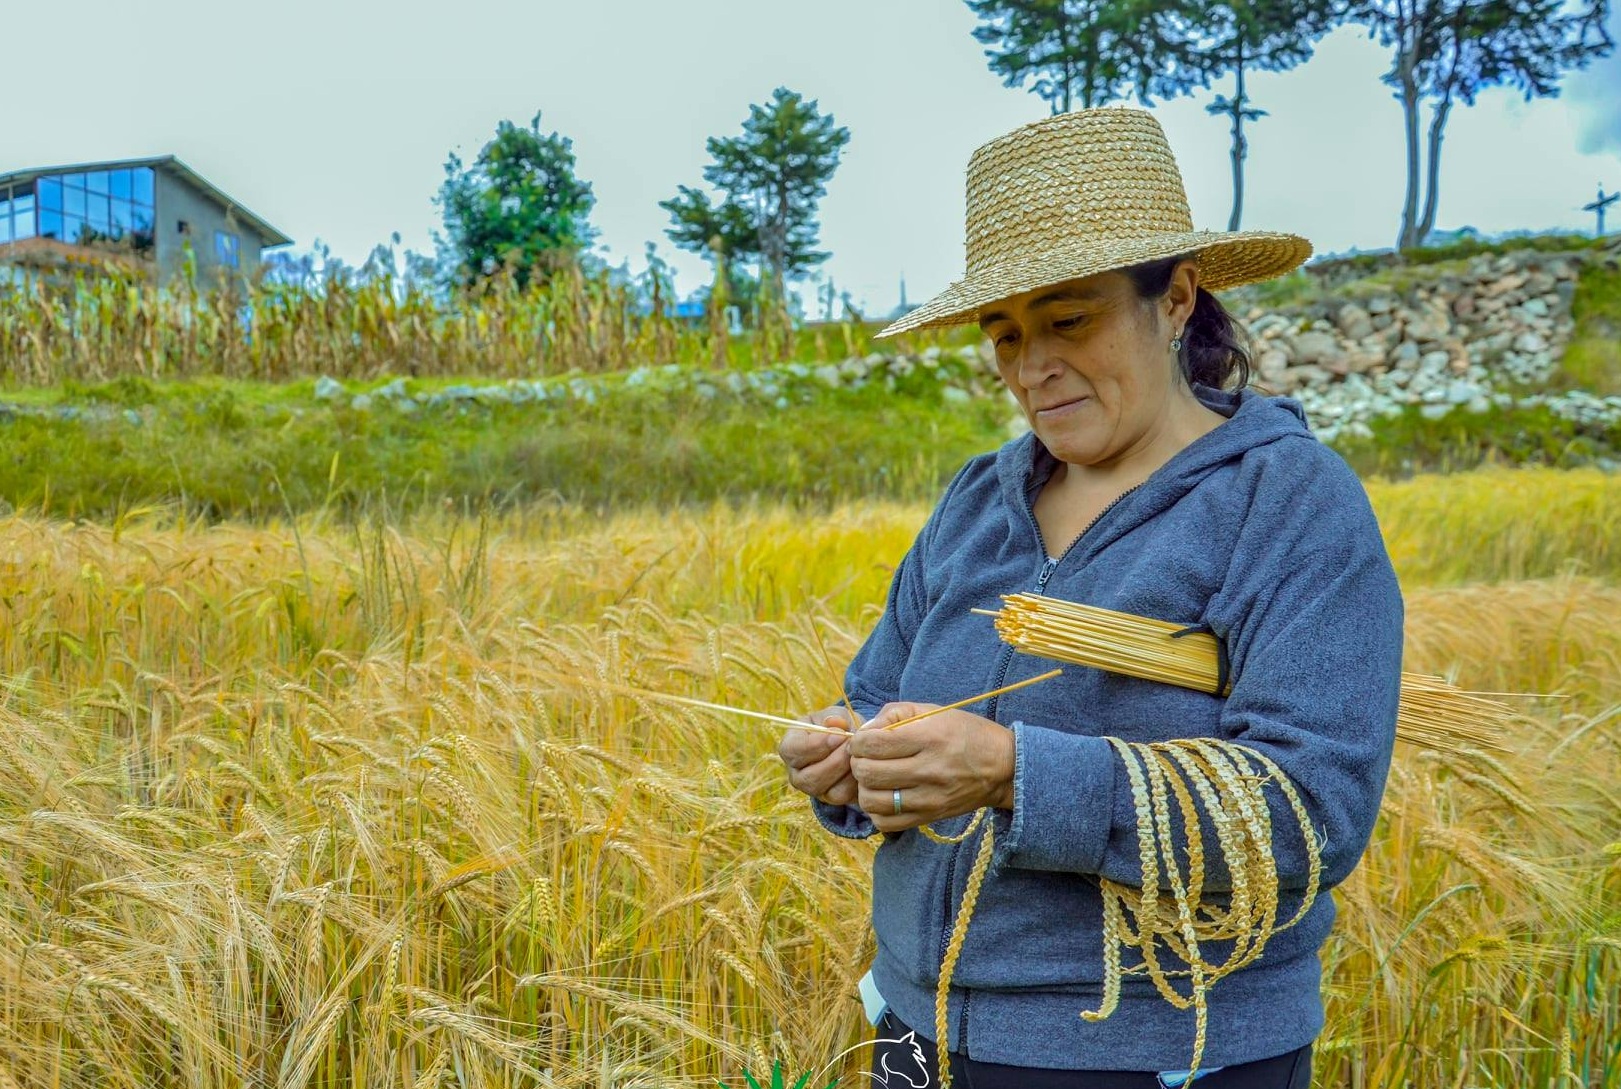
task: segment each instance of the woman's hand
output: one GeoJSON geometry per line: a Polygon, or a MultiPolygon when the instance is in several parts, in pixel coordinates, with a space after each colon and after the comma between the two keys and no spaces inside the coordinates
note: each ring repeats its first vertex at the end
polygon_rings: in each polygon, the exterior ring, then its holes
{"type": "Polygon", "coordinates": [[[857,803],[881,832],[895,832],[989,807],[1011,809],[1015,745],[1012,731],[994,721],[959,710],[947,711],[887,731],[881,727],[932,709],[938,705],[905,702],[888,704],[847,742],[849,767],[859,787],[857,803]],[[903,791],[901,814],[894,814],[893,792],[897,787],[903,791]]]}
{"type": "MultiPolygon", "coordinates": [[[[850,805],[857,801],[857,782],[851,774],[848,738],[805,730],[789,729],[778,746],[778,754],[787,767],[791,786],[830,805],[850,805]]],[[[860,722],[850,723],[851,713],[841,706],[836,705],[805,716],[805,720],[813,724],[848,730],[860,728],[860,722]]]]}

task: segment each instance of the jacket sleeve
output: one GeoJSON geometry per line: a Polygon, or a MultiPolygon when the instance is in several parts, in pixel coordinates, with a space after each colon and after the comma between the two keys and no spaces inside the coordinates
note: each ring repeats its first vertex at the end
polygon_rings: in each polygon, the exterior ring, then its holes
{"type": "MultiPolygon", "coordinates": [[[[1392,758],[1402,659],[1404,604],[1378,525],[1362,485],[1338,455],[1325,451],[1307,478],[1259,486],[1239,536],[1221,599],[1237,579],[1225,638],[1237,674],[1219,720],[1219,736],[1269,757],[1294,785],[1319,844],[1322,889],[1342,882],[1358,863],[1372,834],[1392,758]]],[[[1137,813],[1124,762],[1108,740],[1016,722],[1013,810],[993,810],[998,837],[995,865],[1096,874],[1125,885],[1142,885],[1137,813]]],[[[1307,851],[1293,810],[1275,785],[1263,789],[1271,811],[1273,852],[1281,889],[1304,889],[1310,872],[1307,851]]],[[[1206,845],[1207,891],[1230,890],[1230,877],[1219,859],[1213,824],[1195,796],[1206,845]]],[[[1186,834],[1172,804],[1174,855],[1185,868],[1186,834]]]]}
{"type": "MultiPolygon", "coordinates": [[[[913,639],[928,608],[924,577],[929,545],[962,480],[980,459],[973,459],[959,471],[893,573],[883,614],[845,672],[844,686],[852,706],[864,721],[876,715],[885,704],[899,700],[901,677],[911,651],[913,639]]],[[[814,798],[810,799],[816,817],[830,832],[850,838],[867,838],[878,832],[870,818],[855,805],[831,805],[814,798]]]]}

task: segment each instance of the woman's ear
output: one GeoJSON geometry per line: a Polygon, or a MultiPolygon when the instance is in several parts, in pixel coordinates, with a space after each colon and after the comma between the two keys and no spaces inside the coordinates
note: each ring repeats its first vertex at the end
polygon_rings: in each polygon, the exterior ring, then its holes
{"type": "Polygon", "coordinates": [[[1192,316],[1197,300],[1199,271],[1196,263],[1191,258],[1178,264],[1172,273],[1168,289],[1163,299],[1166,317],[1174,333],[1185,329],[1192,316]]]}

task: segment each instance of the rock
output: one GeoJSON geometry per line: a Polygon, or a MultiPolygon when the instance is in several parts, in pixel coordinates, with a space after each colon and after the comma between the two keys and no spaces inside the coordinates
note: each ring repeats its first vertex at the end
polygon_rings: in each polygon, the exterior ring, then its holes
{"type": "Polygon", "coordinates": [[[1406,324],[1405,333],[1407,338],[1420,343],[1439,341],[1447,336],[1451,330],[1449,318],[1443,313],[1431,309],[1413,316],[1406,324]]]}
{"type": "Polygon", "coordinates": [[[1313,387],[1326,384],[1331,376],[1321,366],[1309,365],[1291,366],[1282,373],[1277,381],[1281,389],[1288,392],[1304,387],[1313,387]]]}
{"type": "Polygon", "coordinates": [[[1287,317],[1276,312],[1263,315],[1249,324],[1249,329],[1252,335],[1258,337],[1269,337],[1285,331],[1289,328],[1291,323],[1287,317]]]}
{"type": "Polygon", "coordinates": [[[1524,353],[1538,353],[1546,350],[1548,346],[1546,340],[1538,333],[1531,331],[1527,331],[1514,338],[1513,345],[1515,350],[1524,353]]]}
{"type": "Polygon", "coordinates": [[[1548,305],[1540,298],[1533,297],[1520,305],[1520,312],[1528,317],[1537,318],[1547,317],[1549,310],[1548,305]]]}
{"type": "Polygon", "coordinates": [[[1393,366],[1402,367],[1416,367],[1422,357],[1417,345],[1410,341],[1404,341],[1396,346],[1390,357],[1393,366]]]}
{"type": "Polygon", "coordinates": [[[317,399],[330,400],[344,395],[346,391],[342,383],[328,376],[322,376],[316,380],[314,395],[317,399]]]}
{"type": "Polygon", "coordinates": [[[1394,323],[1394,315],[1388,311],[1375,314],[1371,318],[1373,329],[1381,331],[1393,327],[1394,323]]]}
{"type": "Polygon", "coordinates": [[[1435,350],[1423,354],[1419,361],[1419,369],[1423,371],[1438,372],[1446,368],[1452,358],[1445,350],[1435,350]]]}
{"type": "Polygon", "coordinates": [[[1445,398],[1448,403],[1456,405],[1466,404],[1482,395],[1482,391],[1470,382],[1456,381],[1446,387],[1445,398]]]}
{"type": "Polygon", "coordinates": [[[1370,373],[1383,365],[1385,356],[1383,351],[1374,351],[1361,350],[1348,353],[1346,357],[1351,378],[1370,373]]]}
{"type": "Polygon", "coordinates": [[[1419,410],[1422,417],[1431,420],[1438,420],[1446,416],[1453,409],[1450,404],[1442,403],[1425,403],[1419,410]]]}
{"type": "Polygon", "coordinates": [[[1365,311],[1371,315],[1389,314],[1395,307],[1396,301],[1392,296],[1384,295],[1371,296],[1366,302],[1365,311]]]}
{"type": "Polygon", "coordinates": [[[1499,297],[1518,290],[1526,284],[1528,277],[1523,273],[1514,273],[1491,281],[1482,290],[1482,294],[1491,297],[1499,297]]]}
{"type": "Polygon", "coordinates": [[[1475,310],[1475,298],[1472,292],[1464,291],[1453,300],[1451,308],[1454,315],[1460,318],[1464,318],[1473,314],[1475,310]]]}
{"type": "Polygon", "coordinates": [[[1281,347],[1271,347],[1260,352],[1257,361],[1258,370],[1262,377],[1270,381],[1275,381],[1281,377],[1290,364],[1290,357],[1287,351],[1281,347]]]}
{"type": "Polygon", "coordinates": [[[1572,279],[1562,279],[1555,287],[1554,294],[1560,307],[1567,309],[1571,306],[1576,289],[1576,282],[1572,279]]]}
{"type": "Polygon", "coordinates": [[[1292,342],[1291,359],[1298,364],[1321,364],[1342,358],[1344,353],[1336,339],[1327,332],[1309,331],[1295,335],[1292,342]]]}
{"type": "Polygon", "coordinates": [[[371,406],[373,398],[368,394],[359,394],[352,399],[349,406],[356,411],[367,411],[371,406]]]}
{"type": "Polygon", "coordinates": [[[1370,313],[1354,303],[1348,303],[1340,307],[1335,317],[1335,323],[1342,334],[1354,340],[1359,340],[1371,333],[1373,329],[1370,313]]]}

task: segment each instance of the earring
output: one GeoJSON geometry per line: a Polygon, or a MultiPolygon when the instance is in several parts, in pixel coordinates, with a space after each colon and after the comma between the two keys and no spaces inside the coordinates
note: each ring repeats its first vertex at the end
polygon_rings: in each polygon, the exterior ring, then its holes
{"type": "Polygon", "coordinates": [[[1180,352],[1182,347],[1182,340],[1180,334],[1179,334],[1170,341],[1170,348],[1172,352],[1180,352]]]}

